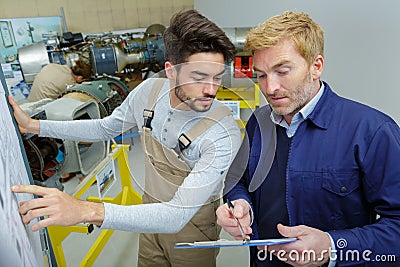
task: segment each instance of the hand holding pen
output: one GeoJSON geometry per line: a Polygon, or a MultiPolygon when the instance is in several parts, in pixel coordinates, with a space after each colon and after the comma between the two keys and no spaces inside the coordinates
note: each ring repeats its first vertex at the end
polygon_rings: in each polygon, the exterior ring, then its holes
{"type": "Polygon", "coordinates": [[[246,243],[249,239],[249,235],[253,232],[250,226],[251,221],[250,214],[250,209],[249,205],[246,201],[242,199],[238,199],[233,203],[227,199],[227,204],[219,207],[216,212],[217,216],[217,223],[222,226],[225,232],[229,233],[231,235],[236,239],[242,240],[246,243]]]}

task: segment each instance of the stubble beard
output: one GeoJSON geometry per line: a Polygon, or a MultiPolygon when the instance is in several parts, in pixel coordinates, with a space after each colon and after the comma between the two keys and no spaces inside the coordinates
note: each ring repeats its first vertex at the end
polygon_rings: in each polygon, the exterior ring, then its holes
{"type": "Polygon", "coordinates": [[[310,77],[310,73],[307,73],[304,78],[301,85],[297,86],[294,90],[289,93],[288,97],[292,100],[288,106],[286,107],[278,108],[280,107],[275,107],[271,105],[272,109],[279,115],[285,116],[289,115],[293,115],[295,114],[304,107],[307,102],[308,101],[309,101],[313,93],[313,85],[311,81],[309,83],[308,78],[310,77]]]}
{"type": "Polygon", "coordinates": [[[187,96],[180,85],[176,85],[175,89],[174,90],[175,95],[178,99],[192,110],[198,112],[204,112],[208,111],[211,107],[211,103],[210,105],[203,105],[197,103],[202,99],[207,99],[211,98],[213,99],[216,97],[212,95],[208,95],[201,97],[195,98],[191,98],[187,96]]]}

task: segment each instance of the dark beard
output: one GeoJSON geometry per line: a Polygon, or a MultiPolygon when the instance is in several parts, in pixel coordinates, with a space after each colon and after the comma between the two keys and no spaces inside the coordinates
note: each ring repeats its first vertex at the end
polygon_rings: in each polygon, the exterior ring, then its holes
{"type": "MultiPolygon", "coordinates": [[[[207,94],[197,98],[191,98],[186,95],[183,90],[182,90],[180,85],[176,85],[174,89],[174,92],[177,98],[183,103],[191,109],[197,112],[205,112],[209,110],[211,106],[202,106],[205,108],[200,108],[195,104],[197,100],[198,101],[204,99],[213,99],[217,96],[207,94]]],[[[177,79],[176,84],[178,84],[178,80],[177,79]]]]}

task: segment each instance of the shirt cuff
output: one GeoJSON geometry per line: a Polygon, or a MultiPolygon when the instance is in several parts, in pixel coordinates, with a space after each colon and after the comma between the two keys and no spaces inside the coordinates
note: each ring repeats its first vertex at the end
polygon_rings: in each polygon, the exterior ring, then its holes
{"type": "Polygon", "coordinates": [[[102,224],[100,227],[100,229],[110,229],[110,225],[114,224],[113,223],[114,216],[113,211],[112,205],[111,203],[103,202],[104,208],[104,219],[102,224]]]}
{"type": "Polygon", "coordinates": [[[330,239],[331,245],[330,261],[329,262],[328,267],[335,267],[337,261],[332,259],[336,259],[336,247],[333,239],[329,233],[327,233],[330,239]]]}

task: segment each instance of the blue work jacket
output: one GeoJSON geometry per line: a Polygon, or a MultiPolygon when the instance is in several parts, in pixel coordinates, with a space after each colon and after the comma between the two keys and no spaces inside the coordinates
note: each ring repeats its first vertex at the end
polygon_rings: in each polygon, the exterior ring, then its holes
{"type": "MultiPolygon", "coordinates": [[[[334,93],[327,83],[325,87],[324,93],[311,114],[301,123],[291,141],[286,172],[286,203],[290,226],[304,225],[316,228],[329,233],[334,240],[337,251],[337,266],[400,266],[400,130],[398,125],[388,116],[370,107],[341,97],[334,93]],[[387,262],[376,265],[379,255],[386,255],[387,262]]],[[[246,129],[250,147],[249,158],[245,172],[239,181],[225,197],[231,200],[244,199],[250,203],[254,213],[253,234],[252,239],[258,239],[257,230],[257,216],[266,207],[259,207],[260,188],[250,193],[248,188],[257,166],[265,164],[260,147],[268,147],[271,138],[261,124],[272,124],[270,117],[270,107],[267,105],[256,110],[249,120],[246,129]]],[[[228,173],[227,182],[231,178],[228,173]]]]}

